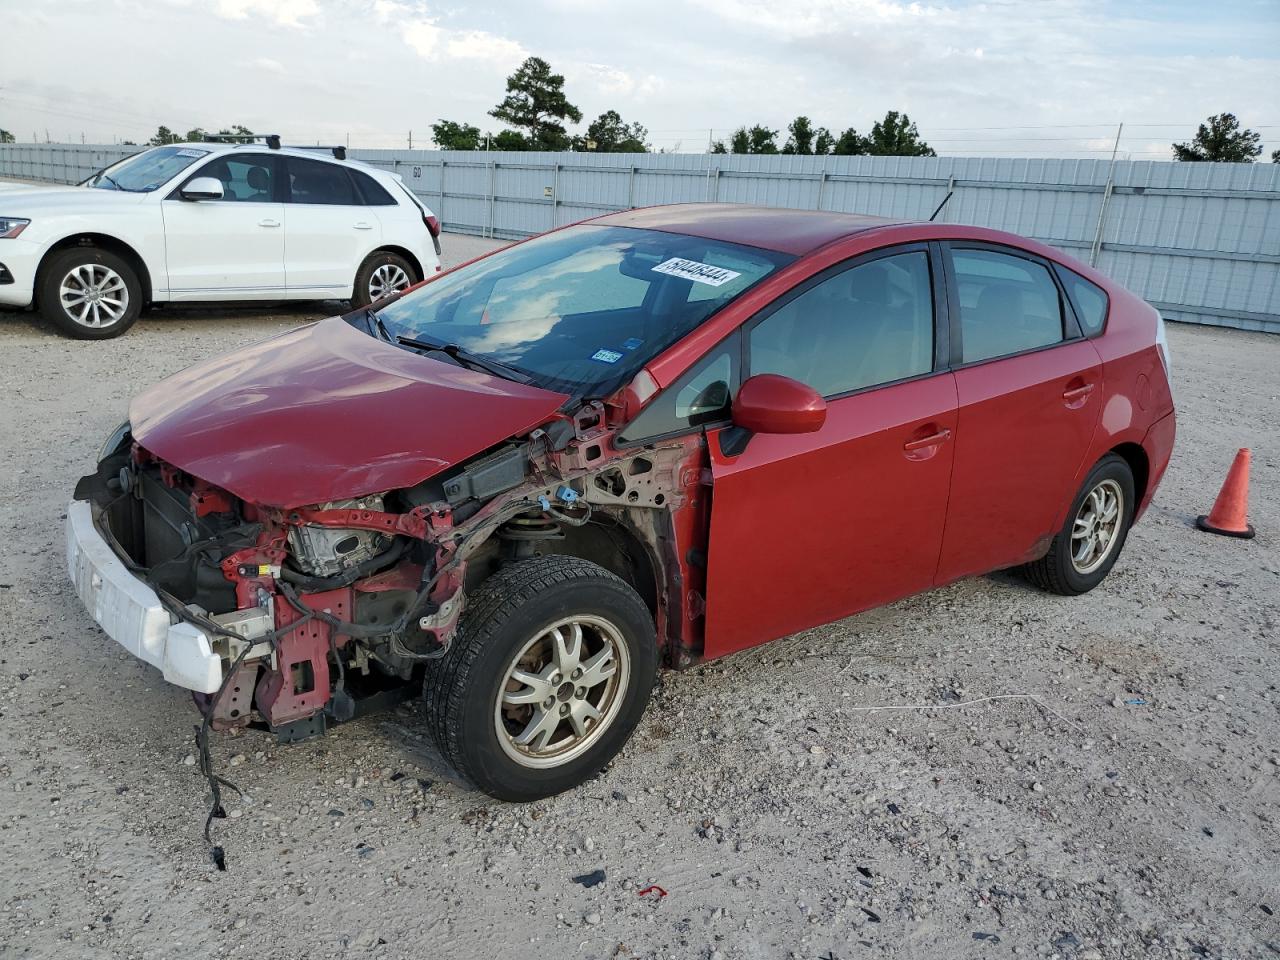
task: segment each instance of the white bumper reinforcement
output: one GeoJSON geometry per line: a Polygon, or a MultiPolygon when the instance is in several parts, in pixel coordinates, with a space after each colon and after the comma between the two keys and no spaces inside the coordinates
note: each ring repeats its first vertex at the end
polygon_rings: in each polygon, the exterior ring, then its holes
{"type": "Polygon", "coordinates": [[[67,509],[66,542],[68,573],[82,602],[104,632],[136,657],[160,669],[167,682],[202,693],[216,693],[222,681],[222,659],[212,651],[209,634],[193,624],[173,618],[153,589],[129,571],[95,526],[89,502],[73,501],[67,509]]]}

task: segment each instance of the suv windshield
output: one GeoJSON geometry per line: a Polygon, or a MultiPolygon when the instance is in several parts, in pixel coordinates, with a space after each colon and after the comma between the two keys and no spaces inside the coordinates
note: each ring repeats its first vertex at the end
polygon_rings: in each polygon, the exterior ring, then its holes
{"type": "Polygon", "coordinates": [[[162,186],[197,160],[209,155],[210,151],[197,146],[174,145],[155,148],[124,159],[106,168],[85,181],[85,186],[99,189],[118,190],[129,192],[151,192],[162,186]]]}
{"type": "Polygon", "coordinates": [[[458,348],[458,352],[493,360],[527,375],[535,384],[577,397],[604,397],[625,383],[651,359],[767,275],[794,259],[789,255],[697,237],[634,228],[578,225],[516,245],[433,281],[380,309],[377,314],[390,338],[402,337],[458,348]]]}

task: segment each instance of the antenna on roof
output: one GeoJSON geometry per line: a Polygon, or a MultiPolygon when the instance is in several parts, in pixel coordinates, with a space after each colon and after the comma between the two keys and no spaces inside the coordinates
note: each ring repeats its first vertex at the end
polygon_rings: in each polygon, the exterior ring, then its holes
{"type": "Polygon", "coordinates": [[[955,191],[953,186],[948,192],[929,218],[928,219],[929,222],[933,222],[946,205],[951,198],[955,191]]]}

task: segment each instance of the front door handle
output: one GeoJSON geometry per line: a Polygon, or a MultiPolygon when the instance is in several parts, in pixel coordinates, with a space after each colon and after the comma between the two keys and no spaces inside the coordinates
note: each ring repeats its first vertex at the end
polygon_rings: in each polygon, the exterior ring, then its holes
{"type": "Polygon", "coordinates": [[[906,442],[903,446],[904,451],[909,452],[918,451],[930,447],[936,446],[948,440],[951,435],[951,429],[943,429],[935,433],[915,440],[906,442]]]}
{"type": "Polygon", "coordinates": [[[372,229],[372,224],[364,221],[354,223],[354,229],[364,230],[372,229]]]}
{"type": "Polygon", "coordinates": [[[281,226],[280,221],[275,219],[265,218],[257,222],[259,226],[272,228],[281,226]]]}

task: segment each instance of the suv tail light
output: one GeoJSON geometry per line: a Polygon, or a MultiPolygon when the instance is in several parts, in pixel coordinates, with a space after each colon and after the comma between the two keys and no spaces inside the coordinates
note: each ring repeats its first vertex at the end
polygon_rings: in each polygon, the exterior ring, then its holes
{"type": "Polygon", "coordinates": [[[428,215],[424,214],[423,220],[429,232],[433,238],[438,238],[441,231],[441,227],[438,218],[433,215],[428,215]]]}

